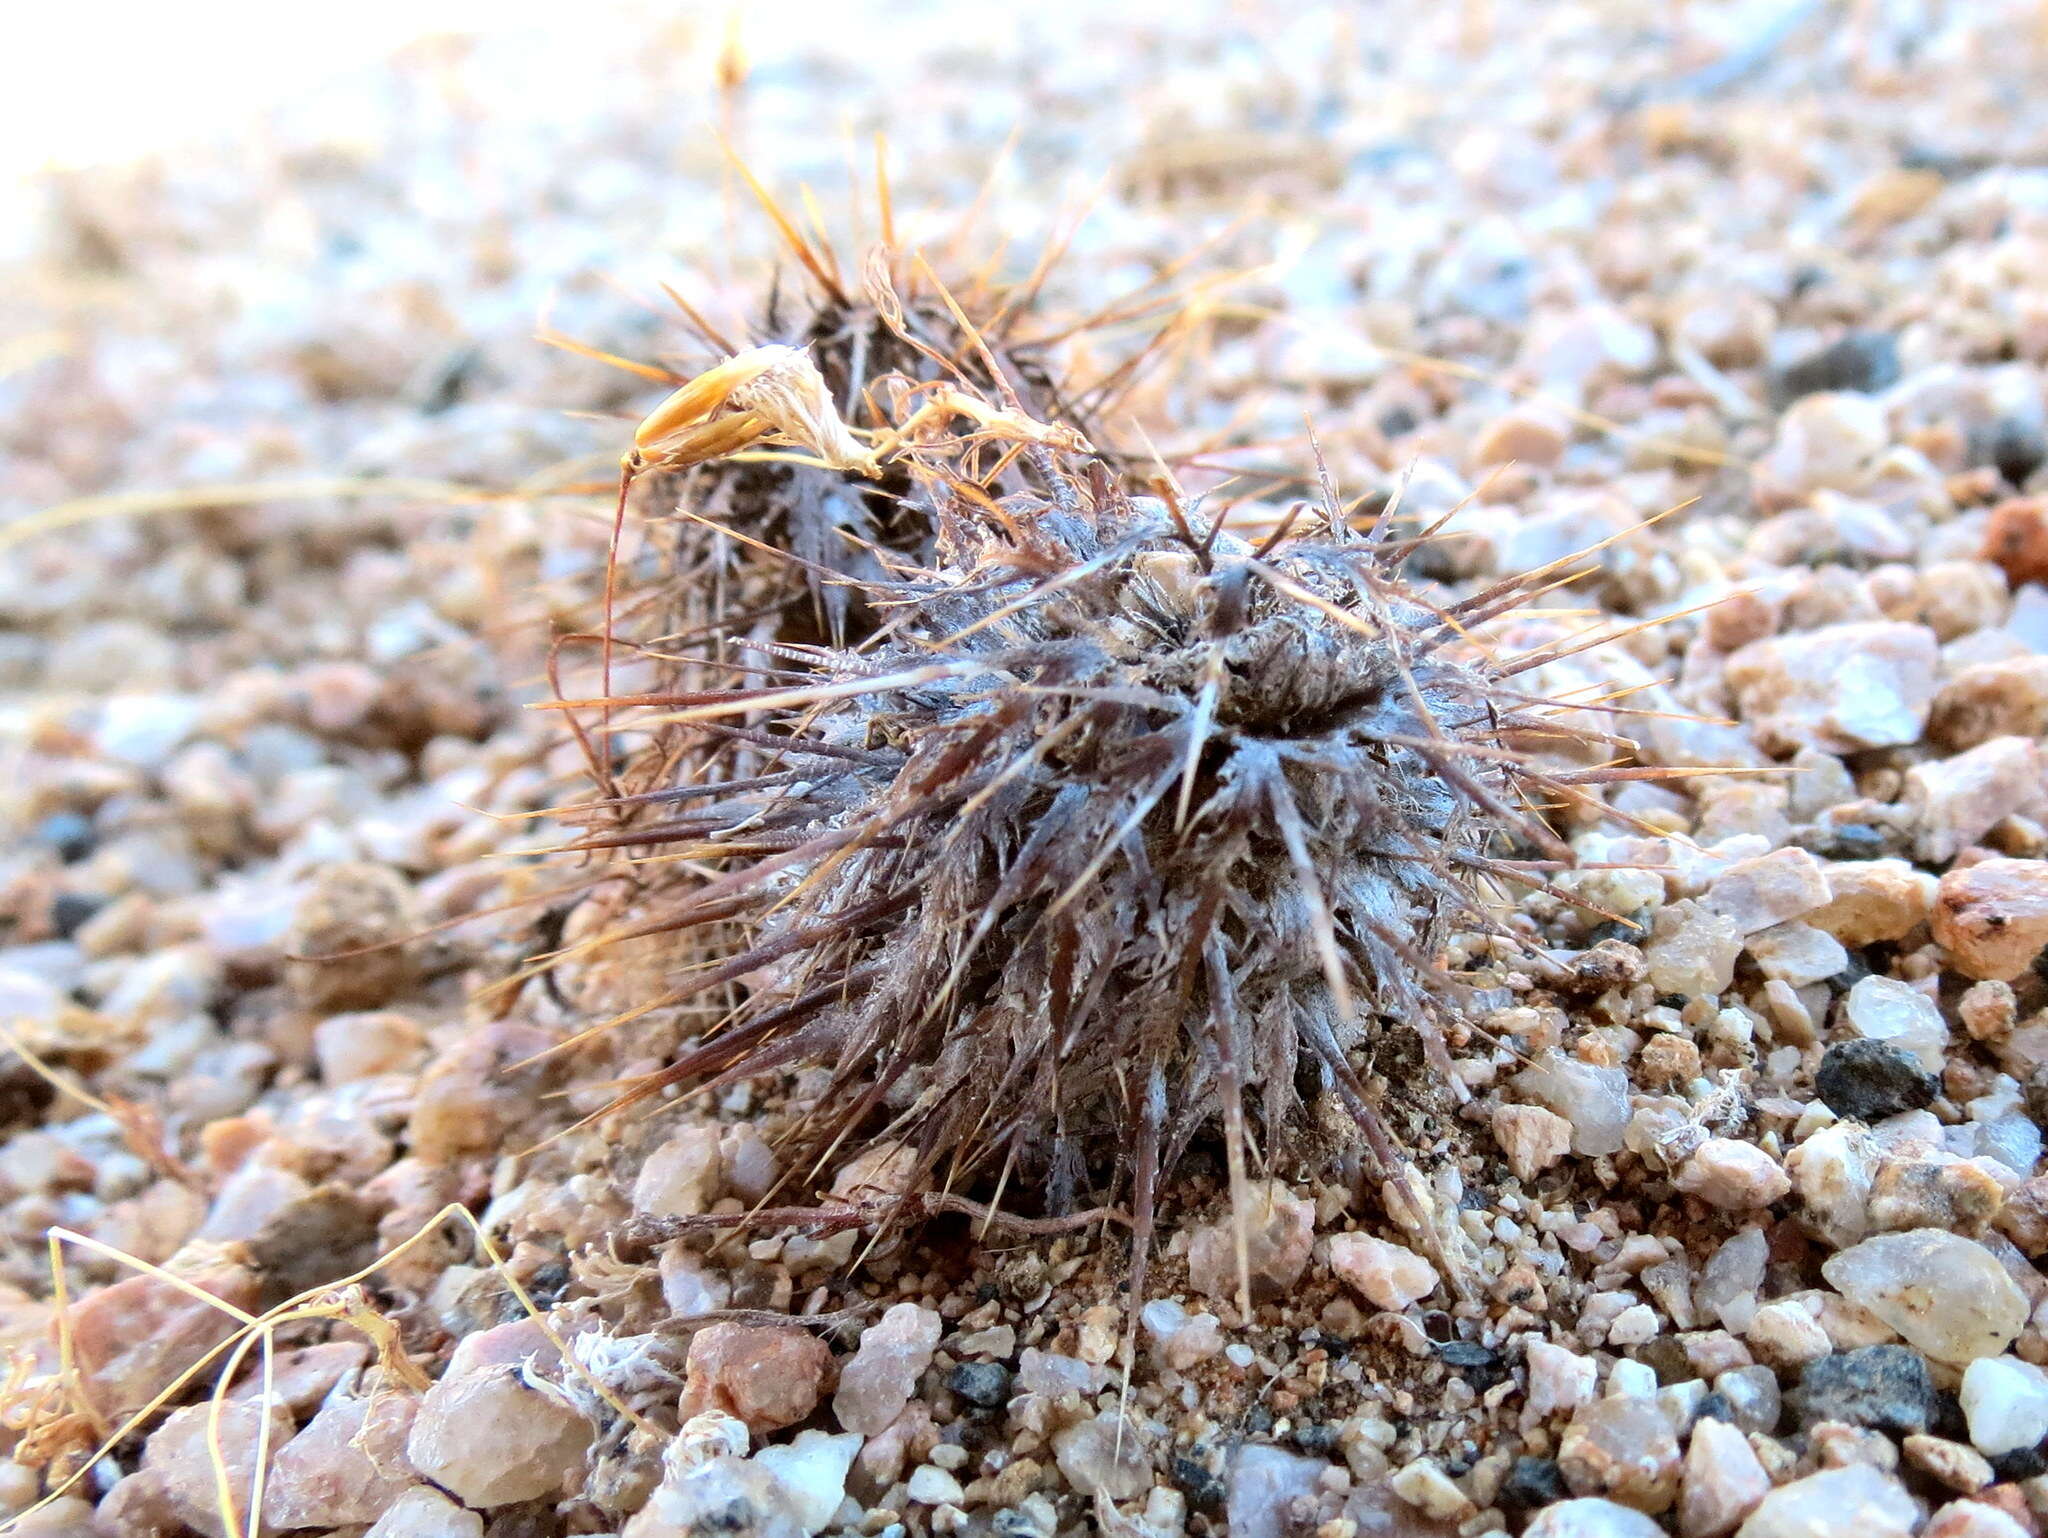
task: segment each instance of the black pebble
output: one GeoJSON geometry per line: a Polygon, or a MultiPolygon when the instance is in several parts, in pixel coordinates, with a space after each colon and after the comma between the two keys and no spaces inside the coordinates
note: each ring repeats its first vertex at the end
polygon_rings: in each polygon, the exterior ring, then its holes
{"type": "Polygon", "coordinates": [[[1170,1474],[1172,1482],[1182,1492],[1192,1510],[1215,1512],[1223,1509],[1227,1493],[1225,1484],[1219,1474],[1198,1458],[1177,1454],[1171,1459],[1170,1474]]]}
{"type": "Polygon", "coordinates": [[[1948,1390],[1937,1390],[1935,1398],[1935,1412],[1929,1425],[1929,1434],[1959,1443],[1968,1443],[1970,1439],[1967,1427],[1967,1420],[1962,1411],[1958,1395],[1948,1390]]]}
{"type": "Polygon", "coordinates": [[[1845,993],[1866,977],[1873,975],[1885,975],[1874,971],[1870,964],[1857,952],[1852,951],[1843,969],[1825,980],[1827,986],[1835,993],[1845,993]]]}
{"type": "Polygon", "coordinates": [[[1506,1510],[1531,1511],[1566,1499],[1568,1494],[1557,1463],[1549,1458],[1523,1456],[1517,1458],[1502,1482],[1497,1494],[1498,1503],[1506,1510]]]}
{"type": "Polygon", "coordinates": [[[1641,917],[1640,922],[1627,918],[1606,920],[1589,930],[1586,943],[1589,949],[1597,946],[1605,940],[1612,939],[1633,945],[1641,943],[1649,932],[1649,919],[1648,910],[1640,910],[1641,917]]]}
{"type": "Polygon", "coordinates": [[[2038,1445],[2034,1447],[2015,1449],[1990,1459],[1993,1470],[2002,1483],[2034,1478],[2048,1472],[2048,1456],[2044,1456],[2043,1447],[2038,1445]]]}
{"type": "Polygon", "coordinates": [[[1723,1394],[1711,1391],[1700,1399],[1694,1421],[1712,1419],[1734,1424],[1735,1416],[1731,1404],[1723,1394]]]}
{"type": "Polygon", "coordinates": [[[1467,1341],[1454,1340],[1441,1343],[1434,1348],[1437,1356],[1449,1365],[1460,1368],[1491,1367],[1499,1361],[1498,1353],[1490,1347],[1467,1341]]]}
{"type": "Polygon", "coordinates": [[[1328,1455],[1335,1447],[1339,1439],[1339,1426],[1326,1422],[1302,1423],[1294,1427],[1292,1437],[1297,1447],[1304,1453],[1315,1456],[1328,1455]]]}
{"type": "Polygon", "coordinates": [[[1465,1341],[1448,1341],[1437,1345],[1434,1350],[1438,1358],[1477,1386],[1489,1387],[1503,1376],[1497,1352],[1485,1346],[1465,1341]]]}
{"type": "Polygon", "coordinates": [[[1351,1343],[1338,1336],[1328,1334],[1313,1325],[1300,1332],[1299,1343],[1304,1350],[1323,1349],[1333,1361],[1349,1354],[1351,1343]]]}
{"type": "Polygon", "coordinates": [[[30,842],[54,850],[65,863],[74,863],[93,851],[96,841],[93,823],[81,814],[70,811],[60,811],[49,815],[36,824],[29,836],[30,842]]]}
{"type": "Polygon", "coordinates": [[[2025,1100],[2029,1113],[2038,1123],[2048,1127],[2048,1064],[2036,1068],[2029,1078],[2024,1090],[2025,1100]]]}
{"type": "Polygon", "coordinates": [[[1836,1115],[1868,1124],[1929,1105],[1938,1094],[1939,1082],[1909,1054],[1881,1040],[1856,1039],[1828,1046],[1814,1080],[1818,1096],[1836,1115]]]}
{"type": "Polygon", "coordinates": [[[2016,488],[2022,487],[2030,476],[2048,456],[2048,446],[2038,425],[2012,417],[2003,417],[1979,434],[1972,434],[1972,462],[1994,466],[2009,484],[2016,488]]]}
{"type": "Polygon", "coordinates": [[[1823,1357],[1807,1365],[1793,1400],[1803,1426],[1825,1421],[1838,1421],[1901,1435],[1925,1433],[1937,1418],[1936,1390],[1926,1361],[1914,1350],[1900,1345],[1876,1345],[1823,1357]]]}
{"type": "Polygon", "coordinates": [[[51,905],[51,921],[61,939],[69,939],[105,906],[104,900],[94,895],[66,892],[57,894],[51,905]]]}
{"type": "Polygon", "coordinates": [[[1772,400],[1781,407],[1812,393],[1839,391],[1873,393],[1887,388],[1899,379],[1901,372],[1896,340],[1889,332],[1854,331],[1778,370],[1772,380],[1772,400]]]}
{"type": "Polygon", "coordinates": [[[1820,857],[1835,860],[1868,860],[1894,853],[1893,841],[1877,828],[1863,823],[1825,823],[1799,829],[1793,836],[1793,843],[1820,857]]]}
{"type": "Polygon", "coordinates": [[[1661,1335],[1635,1349],[1636,1358],[1653,1369],[1662,1387],[1691,1380],[1698,1375],[1692,1369],[1678,1340],[1669,1335],[1661,1335]]]}
{"type": "Polygon", "coordinates": [[[947,1379],[947,1386],[957,1396],[980,1408],[997,1408],[1008,1402],[1012,1372],[1002,1364],[990,1362],[962,1362],[954,1368],[947,1379]]]}

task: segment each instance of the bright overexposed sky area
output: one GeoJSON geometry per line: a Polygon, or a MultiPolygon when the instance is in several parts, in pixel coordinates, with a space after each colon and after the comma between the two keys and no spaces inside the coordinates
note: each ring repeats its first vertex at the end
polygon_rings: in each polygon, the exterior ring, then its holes
{"type": "MultiPolygon", "coordinates": [[[[602,26],[619,7],[611,0],[342,0],[319,5],[281,0],[102,0],[96,4],[30,0],[9,12],[7,88],[0,92],[0,176],[12,181],[45,166],[117,161],[230,132],[264,108],[365,64],[416,38],[435,33],[554,25],[602,26]]],[[[678,9],[712,10],[688,0],[678,9]]]]}

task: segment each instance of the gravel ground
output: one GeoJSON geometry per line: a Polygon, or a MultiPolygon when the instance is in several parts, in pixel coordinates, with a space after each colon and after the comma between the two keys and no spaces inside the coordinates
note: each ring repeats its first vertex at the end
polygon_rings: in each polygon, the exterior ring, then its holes
{"type": "MultiPolygon", "coordinates": [[[[1602,1538],[2042,1538],[2048,1498],[2048,1176],[2038,1175],[2048,1094],[2048,440],[2048,20],[2036,6],[1467,4],[1292,14],[1198,5],[1104,16],[1063,4],[996,16],[878,5],[746,31],[627,15],[587,33],[435,39],[278,112],[234,144],[43,180],[38,245],[0,292],[0,1202],[0,1505],[23,1535],[246,1534],[249,1476],[267,1458],[261,1531],[401,1538],[939,1533],[1602,1538]],[[1111,316],[1051,350],[1062,379],[1097,380],[1171,323],[1102,433],[1129,452],[1152,443],[1195,493],[1235,480],[1282,504],[1310,465],[1305,412],[1342,488],[1450,522],[1419,575],[1462,591],[1614,537],[1519,638],[1611,623],[1616,638],[1540,670],[1538,690],[1641,712],[1583,715],[1643,764],[1709,772],[1607,788],[1617,820],[1564,820],[1583,867],[1527,897],[1507,915],[1524,943],[1453,948],[1489,985],[1433,1112],[1396,1119],[1437,1211],[1401,1224],[1352,1156],[1264,1172],[1249,1318],[1236,1305],[1220,1155],[1197,1148],[1174,1194],[1126,1388],[1118,1234],[943,1214],[914,1239],[686,1221],[743,1211],[777,1184],[776,1140],[819,1088],[802,1073],[651,1115],[572,1128],[702,1024],[659,1010],[577,1055],[534,1055],[663,990],[679,960],[658,938],[534,965],[632,910],[618,871],[547,855],[584,768],[545,712],[551,637],[596,624],[615,459],[659,387],[532,339],[540,323],[610,352],[701,368],[660,282],[736,334],[767,312],[778,246],[719,152],[718,125],[794,208],[808,184],[850,263],[879,228],[869,138],[884,132],[902,233],[948,271],[1023,271],[1089,207],[1042,299],[1036,335],[1111,316]]],[[[850,1154],[818,1183],[841,1201],[888,1189],[888,1159],[850,1154]]]]}

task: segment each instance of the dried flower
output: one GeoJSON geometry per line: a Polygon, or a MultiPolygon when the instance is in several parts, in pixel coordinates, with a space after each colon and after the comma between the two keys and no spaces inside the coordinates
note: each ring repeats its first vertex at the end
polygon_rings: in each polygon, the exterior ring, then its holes
{"type": "Polygon", "coordinates": [[[765,439],[776,439],[815,454],[828,469],[880,475],[875,456],[855,439],[835,409],[821,374],[804,349],[771,343],[738,353],[687,381],[640,423],[629,463],[677,469],[728,456],[765,439]]]}

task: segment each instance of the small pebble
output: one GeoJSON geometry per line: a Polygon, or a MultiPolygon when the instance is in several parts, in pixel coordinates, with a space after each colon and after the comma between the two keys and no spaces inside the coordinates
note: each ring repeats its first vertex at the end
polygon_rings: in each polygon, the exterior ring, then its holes
{"type": "Polygon", "coordinates": [[[1771,1482],[1742,1432],[1726,1422],[1705,1418],[1694,1425],[1685,1457],[1678,1509],[1678,1529],[1683,1538],[1722,1538],[1739,1524],[1771,1490],[1771,1482]]]}
{"type": "Polygon", "coordinates": [[[1497,1503],[1510,1512],[1532,1511],[1565,1500],[1569,1495],[1554,1459],[1524,1455],[1516,1457],[1503,1480],[1497,1494],[1497,1503]]]}
{"type": "Polygon", "coordinates": [[[2025,1296],[1990,1252],[1971,1239],[1936,1229],[1919,1229],[1877,1235],[1829,1258],[1822,1266],[1823,1276],[1844,1296],[1872,1312],[1910,1343],[1938,1361],[1960,1365],[2003,1351],[2025,1326],[2029,1312],[2025,1296]]]}
{"type": "Polygon", "coordinates": [[[1981,554],[1983,558],[1999,566],[2015,589],[2024,584],[2048,582],[2048,501],[2040,498],[2012,498],[1996,505],[1986,523],[1981,554]]]}
{"type": "Polygon", "coordinates": [[[1803,849],[1785,848],[1731,865],[1713,880],[1702,903],[1706,911],[1729,918],[1743,935],[1749,935],[1795,919],[1830,901],[1831,892],[1821,864],[1803,849]]]}
{"type": "Polygon", "coordinates": [[[1760,1361],[1781,1370],[1794,1369],[1826,1356],[1833,1346],[1816,1317],[1799,1302],[1780,1301],[1762,1305],[1756,1312],[1744,1337],[1760,1361]]]}
{"type": "Polygon", "coordinates": [[[1652,1515],[1667,1510],[1677,1495],[1681,1463],[1679,1448],[1670,1424],[1653,1399],[1611,1395],[1579,1407],[1560,1440],[1557,1463],[1567,1485],[1577,1496],[1601,1495],[1652,1515]]]}
{"type": "Polygon", "coordinates": [[[1964,1444],[1925,1434],[1912,1434],[1904,1437],[1901,1445],[1907,1464],[1927,1474],[1949,1488],[1965,1493],[1973,1493],[1992,1483],[1995,1476],[1990,1464],[1979,1452],[1964,1444]]]}
{"type": "Polygon", "coordinates": [[[1598,1375],[1598,1362],[1547,1341],[1534,1340],[1527,1347],[1528,1391],[1524,1416],[1526,1422],[1535,1423],[1553,1414],[1573,1411],[1593,1398],[1598,1375]]]}
{"type": "Polygon", "coordinates": [[[1901,370],[1897,340],[1890,332],[1854,330],[1773,372],[1771,380],[1772,397],[1782,405],[1822,391],[1849,391],[1872,394],[1885,390],[1899,379],[1901,370]]]}
{"type": "Polygon", "coordinates": [[[425,1485],[414,1485],[402,1493],[365,1533],[364,1538],[482,1538],[484,1527],[482,1517],[458,1505],[440,1491],[425,1485]]]}
{"type": "Polygon", "coordinates": [[[927,1463],[912,1472],[907,1483],[907,1489],[911,1500],[927,1505],[951,1504],[958,1505],[965,1500],[963,1488],[953,1474],[927,1463]]]}
{"type": "Polygon", "coordinates": [[[772,1474],[792,1504],[796,1515],[807,1533],[817,1533],[827,1528],[846,1497],[847,1478],[861,1447],[861,1439],[854,1432],[835,1435],[813,1428],[799,1432],[791,1442],[760,1448],[751,1461],[772,1474]]]}
{"type": "Polygon", "coordinates": [[[1379,1308],[1402,1311],[1433,1292],[1440,1282],[1436,1270],[1428,1260],[1405,1247],[1362,1234],[1345,1232],[1329,1239],[1330,1265],[1337,1276],[1379,1308]]]}
{"type": "Polygon", "coordinates": [[[1573,1130],[1570,1121],[1541,1106],[1501,1104],[1493,1111],[1491,1121],[1494,1135],[1514,1174],[1525,1183],[1560,1162],[1570,1151],[1573,1130]]]}
{"type": "Polygon", "coordinates": [[[1746,948],[1765,977],[1782,980],[1796,988],[1837,975],[1847,966],[1848,954],[1839,939],[1825,931],[1802,922],[1789,922],[1749,935],[1746,948]]]}
{"type": "Polygon", "coordinates": [[[1947,872],[1940,880],[1931,920],[1932,932],[1959,971],[1971,978],[2009,981],[2022,975],[2048,942],[2048,860],[1996,858],[1947,872]]]}
{"type": "Polygon", "coordinates": [[[806,1538],[810,1531],[800,1515],[799,1497],[788,1488],[769,1465],[730,1454],[720,1454],[682,1467],[670,1462],[664,1478],[642,1509],[625,1525],[620,1538],[694,1538],[709,1533],[742,1534],[752,1538],[806,1538]]]}
{"type": "Polygon", "coordinates": [[[1938,1073],[1945,1064],[1948,1031],[1938,1005],[1923,992],[1897,979],[1872,975],[1861,979],[1850,989],[1844,1001],[1843,1018],[1863,1038],[1886,1043],[1912,1056],[1926,1073],[1938,1073]]]}
{"type": "Polygon", "coordinates": [[[895,1304],[862,1333],[857,1352],[843,1367],[832,1403],[834,1413],[843,1429],[873,1437],[897,1418],[914,1393],[919,1377],[930,1364],[943,1330],[943,1321],[935,1311],[908,1302],[895,1304]]]}
{"type": "Polygon", "coordinates": [[[1729,657],[1725,674],[1744,718],[1765,747],[1789,752],[1808,747],[1835,753],[1917,742],[1933,704],[1938,668],[1938,641],[1925,626],[1884,622],[1842,624],[1754,643],[1729,657]]]}
{"type": "MultiPolygon", "coordinates": [[[[1299,1279],[1308,1266],[1314,1239],[1315,1204],[1298,1197],[1284,1184],[1277,1181],[1253,1181],[1248,1189],[1243,1219],[1253,1300],[1279,1297],[1299,1279]]],[[[1218,1300],[1234,1300],[1239,1293],[1235,1216],[1226,1212],[1218,1221],[1196,1228],[1188,1249],[1189,1282],[1199,1291],[1218,1300]]]]}
{"type": "Polygon", "coordinates": [[[1922,1530],[1922,1538],[2032,1538],[2033,1529],[2008,1512],[1992,1505],[1987,1501],[1966,1499],[1951,1502],[1938,1511],[1922,1530]]]}
{"type": "Polygon", "coordinates": [[[1771,1490],[1738,1530],[1738,1538],[1910,1538],[1918,1520],[1918,1507],[1895,1479],[1863,1463],[1825,1470],[1771,1490]]]}
{"type": "Polygon", "coordinates": [[[1935,878],[1917,870],[1902,859],[1887,858],[1874,860],[1840,861],[1825,866],[1831,900],[1806,916],[1805,922],[1826,931],[1847,947],[1858,948],[1878,942],[1902,940],[1929,917],[1936,890],[1935,878]]]}
{"type": "Polygon", "coordinates": [[[1417,1459],[1398,1470],[1388,1482],[1395,1495],[1430,1519],[1441,1522],[1454,1522],[1470,1516],[1474,1510],[1472,1500],[1448,1478],[1444,1471],[1433,1459],[1417,1459]]]}
{"type": "Polygon", "coordinates": [[[1960,1397],[1971,1440],[1979,1452],[1990,1458],[2039,1445],[2048,1435],[2048,1373],[2032,1363],[2005,1355],[1986,1356],[1971,1362],[1963,1375],[1960,1397]]]}
{"type": "Polygon", "coordinates": [[[1791,502],[1820,489],[1851,489],[1861,481],[1889,438],[1882,405],[1862,395],[1839,392],[1808,394],[1791,405],[1778,420],[1776,441],[1758,469],[1761,477],[1777,503],[1791,502]]]}
{"type": "Polygon", "coordinates": [[[1733,917],[1688,900],[1663,907],[1655,917],[1652,936],[1644,952],[1649,981],[1659,992],[1684,998],[1717,994],[1729,987],[1744,946],[1743,930],[1733,917]]]}
{"type": "Polygon", "coordinates": [[[1217,1316],[1206,1311],[1191,1315],[1180,1305],[1169,1300],[1154,1300],[1141,1311],[1141,1323],[1156,1343],[1161,1361],[1171,1370],[1184,1371],[1223,1350],[1225,1344],[1217,1316]]]}
{"type": "Polygon", "coordinates": [[[581,1472],[595,1432],[589,1421],[554,1389],[535,1386],[518,1367],[502,1366],[440,1379],[424,1395],[405,1447],[413,1468],[470,1506],[484,1509],[556,1496],[581,1472]]]}
{"type": "Polygon", "coordinates": [[[1820,1100],[1838,1115],[1868,1124],[1931,1104],[1939,1092],[1939,1080],[1922,1066],[1919,1059],[1890,1040],[1864,1038],[1830,1044],[1815,1075],[1815,1090],[1820,1100]]]}
{"type": "Polygon", "coordinates": [[[221,1469],[234,1487],[246,1489],[255,1470],[257,1450],[266,1419],[271,1462],[292,1437],[292,1420],[282,1406],[272,1405],[266,1415],[255,1400],[224,1405],[216,1426],[211,1406],[199,1405],[176,1410],[150,1435],[143,1452],[142,1469],[158,1478],[165,1505],[186,1525],[211,1538],[227,1538],[217,1496],[216,1469],[221,1469]],[[216,1436],[220,1455],[214,1451],[216,1436]]]}
{"type": "Polygon", "coordinates": [[[1901,803],[1917,822],[1914,855],[1925,863],[1944,864],[2006,817],[2037,815],[2043,804],[2042,759],[2032,740],[2002,735],[1952,757],[1915,765],[1907,773],[1901,803]]]}
{"type": "Polygon", "coordinates": [[[1057,1397],[1066,1394],[1088,1395],[1099,1391],[1109,1380],[1110,1374],[1102,1365],[1065,1355],[1027,1347],[1020,1356],[1016,1384],[1020,1391],[1057,1397]]]}
{"type": "Polygon", "coordinates": [[[407,990],[418,973],[412,947],[393,943],[407,938],[414,929],[411,887],[402,875],[389,867],[364,861],[322,866],[300,898],[282,948],[299,959],[289,963],[286,971],[295,991],[307,1007],[324,1013],[378,1008],[407,990]]]}
{"type": "Polygon", "coordinates": [[[1538,1511],[1524,1531],[1524,1538],[1658,1538],[1663,1531],[1652,1518],[1633,1508],[1601,1497],[1585,1497],[1560,1502],[1538,1511]]]}
{"type": "Polygon", "coordinates": [[[414,1482],[404,1451],[419,1402],[406,1395],[386,1392],[373,1397],[331,1397],[297,1435],[275,1455],[266,1484],[264,1514],[267,1523],[283,1530],[376,1522],[414,1482]]]}
{"type": "Polygon", "coordinates": [[[1938,1414],[1937,1392],[1924,1357],[1906,1346],[1878,1344],[1822,1357],[1806,1366],[1792,1399],[1804,1425],[1828,1420],[1881,1430],[1896,1435],[1925,1432],[1934,1425],[1938,1414]]]}
{"type": "Polygon", "coordinates": [[[1111,1409],[1056,1433],[1052,1441],[1057,1466],[1077,1491],[1089,1497],[1101,1493],[1113,1500],[1131,1500],[1143,1494],[1152,1486],[1151,1449],[1140,1428],[1111,1409]]]}
{"type": "Polygon", "coordinates": [[[1010,1393],[1011,1371],[1001,1363],[964,1362],[956,1366],[948,1376],[948,1387],[957,1395],[971,1404],[983,1408],[998,1408],[1006,1402],[1010,1393]]]}
{"type": "Polygon", "coordinates": [[[1588,1157],[1621,1152],[1630,1112],[1628,1075],[1621,1069],[1596,1066],[1548,1049],[1512,1081],[1518,1090],[1571,1124],[1573,1152],[1588,1157]]]}
{"type": "Polygon", "coordinates": [[[1287,1514],[1293,1502],[1315,1498],[1322,1476],[1331,1467],[1327,1460],[1302,1456],[1268,1445],[1245,1441],[1231,1453],[1227,1467],[1227,1519],[1230,1538],[1287,1538],[1291,1524],[1287,1514]]]}
{"type": "Polygon", "coordinates": [[[1768,1434],[1776,1429],[1782,1409],[1782,1399],[1776,1376],[1772,1369],[1761,1364],[1725,1369],[1712,1379],[1712,1393],[1726,1406],[1734,1424],[1746,1431],[1768,1434]]]}
{"type": "Polygon", "coordinates": [[[1691,1293],[1698,1308],[1716,1317],[1730,1332],[1743,1333],[1757,1310],[1757,1296],[1764,1277],[1769,1245],[1761,1228],[1748,1226],[1721,1243],[1702,1267],[1691,1293]]]}
{"type": "Polygon", "coordinates": [[[1702,1144],[1678,1173],[1675,1183],[1679,1189],[1726,1210],[1741,1211],[1766,1207],[1791,1191],[1791,1180],[1773,1159],[1757,1145],[1729,1138],[1713,1138],[1702,1144]]]}
{"type": "Polygon", "coordinates": [[[722,1166],[718,1128],[710,1126],[685,1127],[647,1155],[633,1184],[634,1210],[658,1216],[696,1216],[708,1212],[722,1193],[722,1166]]]}

